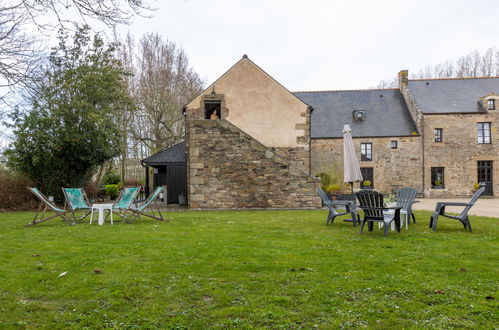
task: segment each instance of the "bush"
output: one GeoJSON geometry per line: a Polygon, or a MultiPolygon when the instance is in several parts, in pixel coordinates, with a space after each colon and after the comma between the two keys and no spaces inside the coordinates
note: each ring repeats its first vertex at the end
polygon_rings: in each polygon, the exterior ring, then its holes
{"type": "Polygon", "coordinates": [[[101,183],[103,186],[112,185],[117,185],[121,180],[120,176],[117,174],[113,173],[109,173],[105,175],[104,175],[102,179],[101,183]]]}
{"type": "Polygon", "coordinates": [[[363,181],[363,186],[366,187],[370,187],[371,185],[372,184],[370,180],[367,180],[363,181]]]}
{"type": "Polygon", "coordinates": [[[105,193],[107,197],[108,195],[111,199],[115,199],[118,197],[119,193],[119,186],[116,184],[105,185],[105,193]]]}
{"type": "Polygon", "coordinates": [[[320,177],[320,181],[321,187],[322,190],[327,191],[327,189],[331,182],[331,178],[330,175],[324,172],[322,172],[317,174],[317,177],[320,177]]]}
{"type": "Polygon", "coordinates": [[[26,188],[32,186],[32,182],[26,177],[20,174],[2,169],[0,169],[0,209],[30,209],[36,207],[37,202],[33,194],[29,192],[26,188]]]}
{"type": "Polygon", "coordinates": [[[327,187],[326,191],[329,193],[338,193],[341,189],[341,185],[337,184],[332,184],[328,186],[327,187]]]}

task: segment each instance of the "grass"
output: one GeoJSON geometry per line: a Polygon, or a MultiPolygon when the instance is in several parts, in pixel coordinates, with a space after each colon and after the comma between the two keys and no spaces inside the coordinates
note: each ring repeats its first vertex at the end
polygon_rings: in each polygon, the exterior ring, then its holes
{"type": "Polygon", "coordinates": [[[418,222],[399,234],[392,232],[384,238],[380,229],[359,235],[358,228],[337,219],[333,225],[325,226],[326,211],[171,212],[172,223],[162,223],[152,220],[141,220],[131,224],[67,226],[57,219],[29,228],[21,227],[32,219],[33,212],[0,213],[0,328],[235,328],[267,327],[278,328],[345,328],[356,327],[389,328],[495,328],[498,323],[498,252],[497,248],[498,218],[472,217],[473,234],[465,230],[458,222],[447,219],[440,220],[436,234],[427,228],[430,212],[415,212],[418,222]]]}

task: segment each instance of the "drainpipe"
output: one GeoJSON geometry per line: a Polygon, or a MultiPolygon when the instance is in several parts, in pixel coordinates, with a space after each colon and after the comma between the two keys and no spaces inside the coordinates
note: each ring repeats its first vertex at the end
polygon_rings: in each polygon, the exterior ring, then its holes
{"type": "Polygon", "coordinates": [[[423,188],[423,196],[426,197],[425,194],[426,196],[425,175],[426,168],[425,161],[425,132],[424,117],[421,113],[421,128],[422,146],[422,166],[423,170],[422,171],[422,180],[423,180],[422,184],[423,188]]]}
{"type": "Polygon", "coordinates": [[[308,106],[309,113],[308,117],[309,131],[309,169],[309,175],[312,175],[311,166],[312,168],[311,159],[312,144],[311,135],[311,116],[314,109],[312,106],[308,106]]]}
{"type": "Polygon", "coordinates": [[[145,192],[146,198],[149,197],[150,192],[149,187],[149,168],[146,164],[145,166],[142,159],[141,161],[141,165],[145,168],[145,192]]]}

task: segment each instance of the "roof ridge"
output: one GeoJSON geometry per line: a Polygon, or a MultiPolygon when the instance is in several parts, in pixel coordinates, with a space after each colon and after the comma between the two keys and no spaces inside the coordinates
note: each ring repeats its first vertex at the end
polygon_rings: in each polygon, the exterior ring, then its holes
{"type": "Polygon", "coordinates": [[[399,88],[376,88],[372,89],[358,89],[338,90],[325,90],[305,91],[295,91],[291,93],[313,93],[332,92],[345,92],[364,91],[375,91],[394,90],[399,90],[399,88]]]}
{"type": "Polygon", "coordinates": [[[440,80],[459,80],[464,79],[490,79],[499,78],[499,76],[493,76],[489,77],[457,77],[439,78],[430,78],[426,79],[422,78],[413,79],[409,79],[409,81],[426,81],[431,80],[429,81],[440,80]]]}

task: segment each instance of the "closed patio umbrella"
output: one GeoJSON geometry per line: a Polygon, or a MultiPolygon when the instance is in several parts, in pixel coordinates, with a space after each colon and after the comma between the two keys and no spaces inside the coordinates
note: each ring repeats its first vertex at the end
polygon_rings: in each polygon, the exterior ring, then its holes
{"type": "Polygon", "coordinates": [[[344,182],[350,184],[352,193],[353,195],[353,182],[359,182],[363,180],[360,168],[352,138],[350,125],[345,124],[343,130],[344,157],[344,182]]]}

